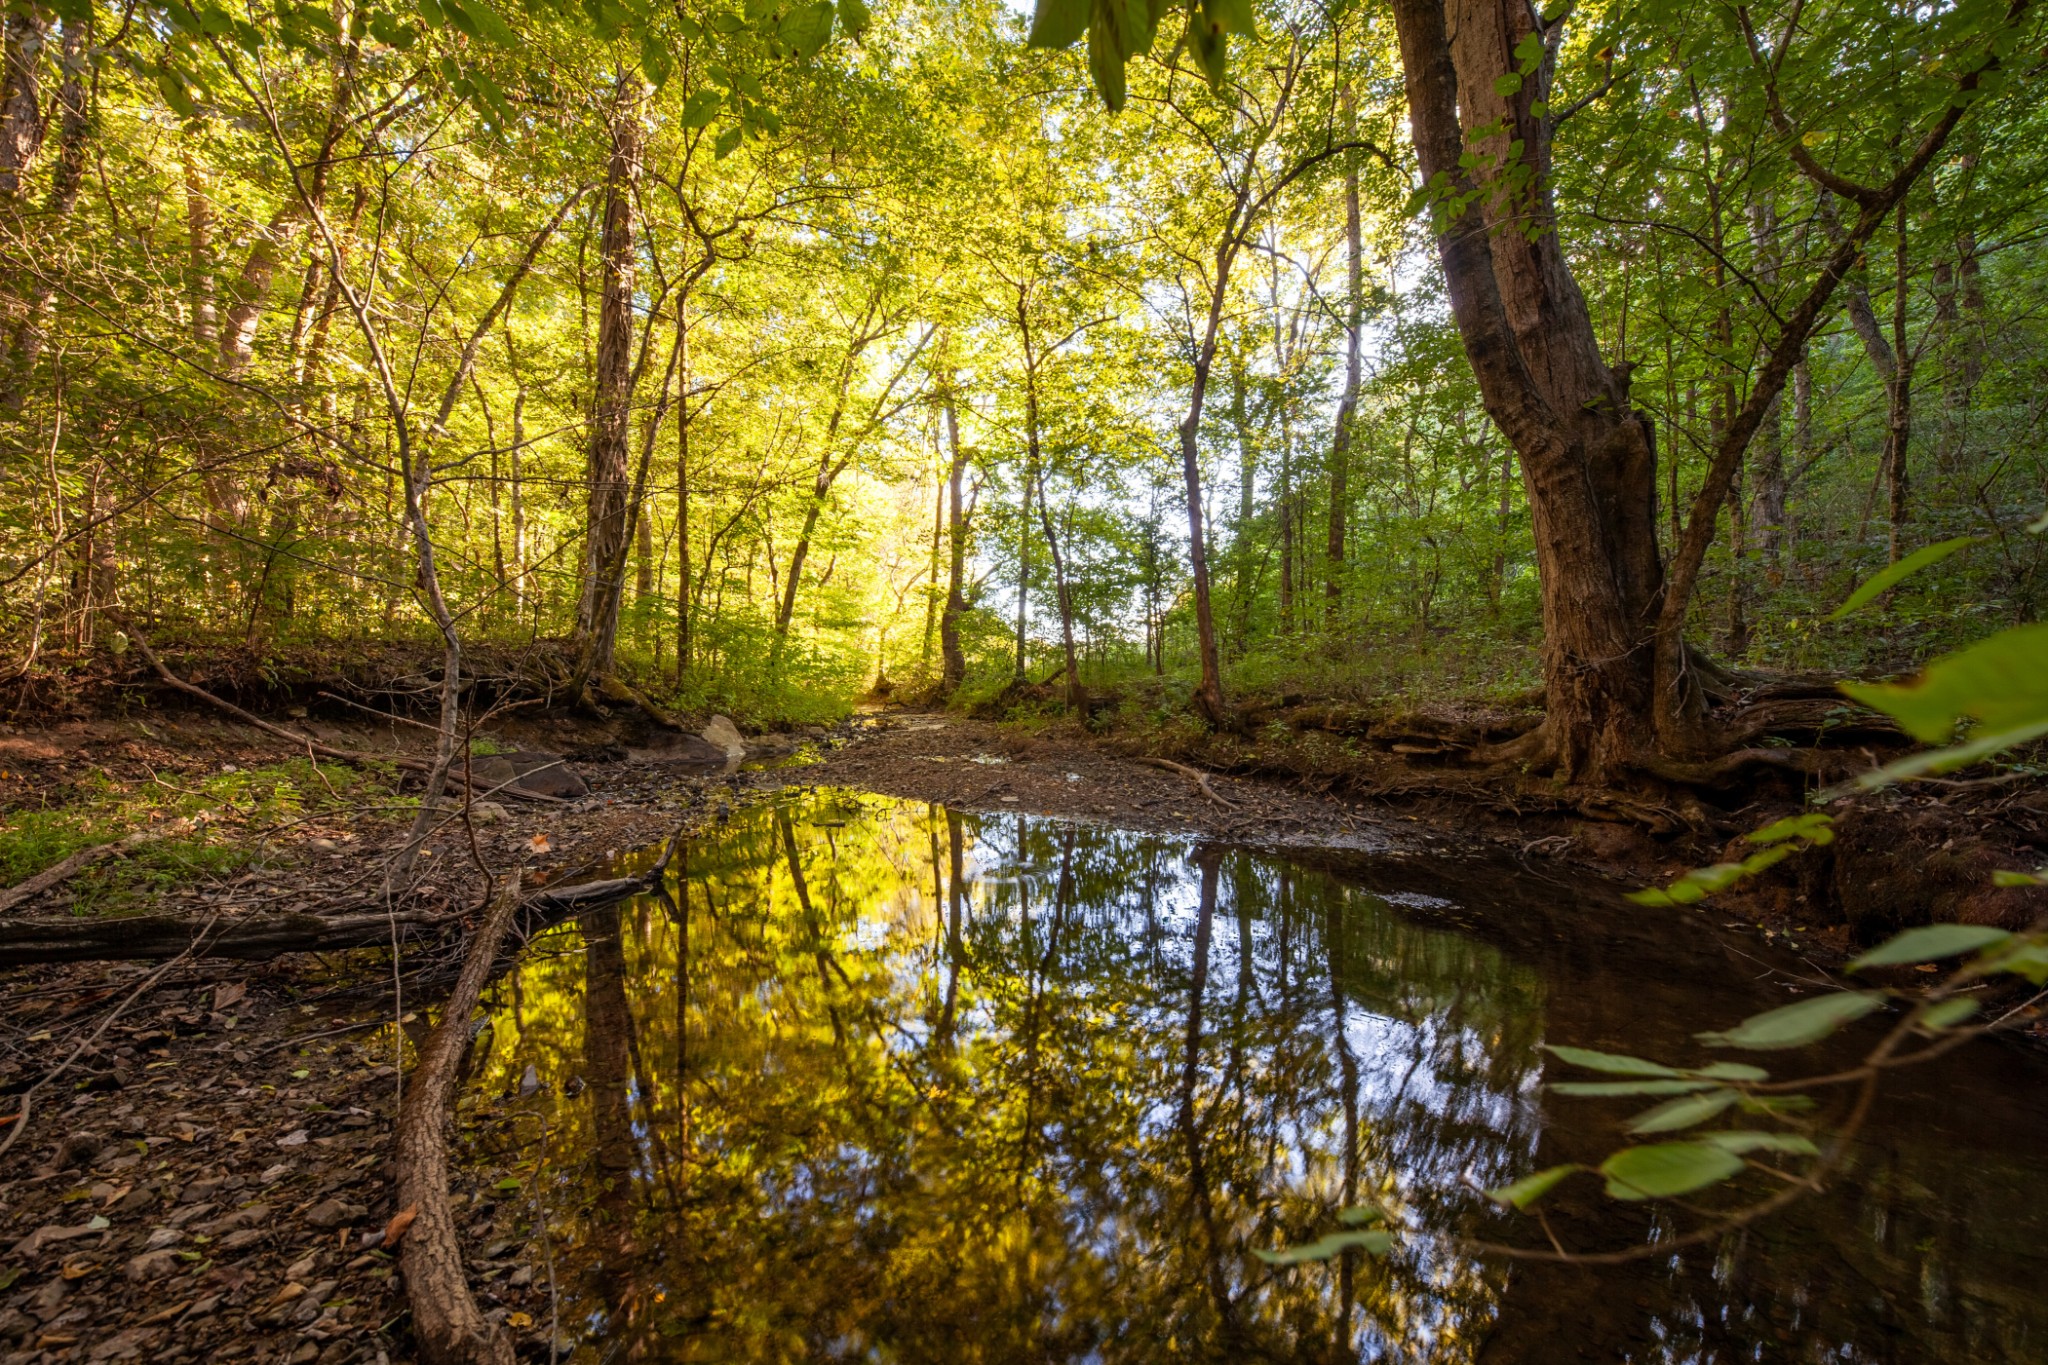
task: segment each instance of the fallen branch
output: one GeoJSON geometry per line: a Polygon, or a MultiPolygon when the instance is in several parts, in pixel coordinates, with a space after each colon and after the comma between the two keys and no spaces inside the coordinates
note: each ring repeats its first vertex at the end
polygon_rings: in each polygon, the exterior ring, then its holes
{"type": "Polygon", "coordinates": [[[1207,798],[1228,810],[1238,810],[1238,805],[1219,794],[1212,785],[1210,775],[1197,769],[1168,759],[1151,757],[1140,757],[1136,761],[1141,764],[1175,773],[1194,783],[1207,798]]]}
{"type": "Polygon", "coordinates": [[[120,839],[82,849],[50,867],[0,892],[0,913],[61,884],[82,871],[107,858],[124,854],[139,846],[173,834],[188,832],[194,823],[190,820],[178,820],[155,827],[137,830],[120,839]]]}
{"type": "Polygon", "coordinates": [[[398,1117],[394,1143],[398,1208],[414,1215],[400,1246],[400,1263],[421,1359],[428,1365],[513,1365],[513,1344],[503,1328],[485,1318],[470,1289],[462,1262],[460,1243],[449,1202],[446,1139],[450,1102],[470,1040],[469,1021],[519,903],[520,873],[515,869],[494,899],[465,956],[460,975],[442,1011],[440,1021],[420,1051],[398,1117]]]}
{"type": "MultiPolygon", "coordinates": [[[[149,961],[186,956],[261,961],[287,953],[389,946],[394,926],[412,937],[437,937],[460,922],[460,913],[387,913],[379,911],[331,916],[296,913],[249,915],[208,933],[183,917],[166,915],[50,920],[0,920],[0,966],[66,961],[149,961]]],[[[520,902],[522,928],[529,933],[577,909],[621,899],[646,891],[657,872],[645,877],[608,879],[537,892],[520,902]]]]}
{"type": "MultiPolygon", "coordinates": [[[[358,765],[386,764],[410,772],[428,773],[432,766],[425,761],[396,755],[337,749],[304,733],[279,726],[177,676],[166,666],[131,620],[122,619],[123,628],[150,666],[167,685],[206,703],[259,730],[291,742],[295,749],[303,746],[310,755],[315,754],[358,765]]],[[[520,799],[562,805],[561,799],[518,789],[508,782],[480,793],[472,784],[469,789],[479,798],[500,792],[520,799]]],[[[465,785],[452,771],[446,781],[458,787],[465,785]]]]}

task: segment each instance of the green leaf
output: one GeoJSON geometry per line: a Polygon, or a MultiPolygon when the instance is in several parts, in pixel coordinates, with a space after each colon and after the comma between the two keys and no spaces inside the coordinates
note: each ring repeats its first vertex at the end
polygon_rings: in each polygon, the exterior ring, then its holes
{"type": "Polygon", "coordinates": [[[2012,936],[2008,931],[1987,926],[1955,924],[1936,924],[1906,930],[1854,959],[1848,965],[1849,970],[1858,971],[1872,967],[1924,963],[1971,952],[2003,942],[2012,936]]]}
{"type": "Polygon", "coordinates": [[[1038,0],[1027,42],[1030,47],[1057,49],[1068,47],[1088,31],[1092,0],[1038,0]]]}
{"type": "Polygon", "coordinates": [[[430,27],[440,28],[447,25],[447,17],[438,0],[416,0],[416,10],[430,27]]]}
{"type": "Polygon", "coordinates": [[[1739,1130],[1717,1132],[1699,1135],[1697,1140],[1736,1155],[1757,1151],[1771,1151],[1804,1156],[1819,1156],[1819,1150],[1809,1139],[1798,1135],[1739,1130]]]}
{"type": "Polygon", "coordinates": [[[1762,1082],[1768,1080],[1770,1074],[1763,1069],[1751,1065],[1729,1062],[1721,1062],[1691,1071],[1687,1074],[1716,1080],[1739,1082],[1762,1082]]]}
{"type": "Polygon", "coordinates": [[[679,37],[686,41],[692,41],[701,36],[704,30],[701,24],[687,14],[677,14],[675,18],[676,31],[679,37]]]}
{"type": "Polygon", "coordinates": [[[1545,54],[1545,47],[1542,35],[1535,33],[1530,33],[1520,40],[1514,50],[1514,55],[1521,71],[1525,74],[1532,73],[1541,62],[1545,54]]]}
{"type": "Polygon", "coordinates": [[[1823,995],[1755,1015],[1726,1032],[1698,1034],[1700,1040],[1714,1046],[1730,1046],[1753,1050],[1775,1050],[1806,1045],[1825,1037],[1882,1006],[1885,997],[1875,992],[1842,992],[1823,995]]]}
{"type": "Polygon", "coordinates": [[[1514,72],[1509,72],[1495,79],[1492,84],[1493,91],[1497,96],[1508,97],[1519,92],[1523,84],[1523,76],[1514,72]]]}
{"type": "Polygon", "coordinates": [[[1563,1164],[1532,1174],[1502,1187],[1486,1191],[1487,1197],[1499,1203],[1526,1210],[1568,1176],[1586,1168],[1577,1164],[1563,1164]]]}
{"type": "Polygon", "coordinates": [[[1373,1225],[1385,1222],[1387,1216],[1384,1209],[1372,1205],[1349,1206],[1339,1210],[1337,1216],[1339,1222],[1352,1227],[1373,1225]]]}
{"type": "Polygon", "coordinates": [[[2048,984],[2048,944],[2031,937],[2019,939],[1995,956],[1986,965],[1988,970],[2019,975],[2037,986],[2048,984]]]}
{"type": "Polygon", "coordinates": [[[725,34],[733,34],[743,31],[746,26],[745,21],[739,17],[728,12],[721,12],[710,17],[708,24],[714,31],[725,34]]]}
{"type": "Polygon", "coordinates": [[[1893,717],[1916,738],[1930,744],[1947,741],[1960,721],[1975,720],[1994,733],[2048,725],[2048,624],[2034,624],[2005,630],[1969,647],[1934,660],[1912,683],[1842,684],[1842,690],[1853,699],[1893,717]]]}
{"type": "Polygon", "coordinates": [[[2048,877],[2038,873],[2031,873],[2014,870],[2001,869],[1993,872],[1992,883],[1995,887],[2009,888],[2016,887],[2032,887],[2048,885],[2048,877]]]}
{"type": "Polygon", "coordinates": [[[1202,9],[1212,25],[1223,32],[1254,39],[1258,37],[1256,19],[1250,0],[1201,0],[1202,9]]]}
{"type": "Polygon", "coordinates": [[[522,1189],[522,1182],[516,1177],[507,1177],[496,1182],[494,1188],[502,1192],[513,1192],[522,1189]]]}
{"type": "Polygon", "coordinates": [[[664,86],[673,68],[673,59],[657,35],[650,30],[643,32],[641,40],[642,55],[641,68],[651,85],[658,89],[664,86]]]}
{"type": "Polygon", "coordinates": [[[686,101],[680,116],[681,123],[685,128],[698,129],[709,126],[717,116],[724,104],[724,98],[719,91],[708,89],[701,89],[692,93],[686,101]]]}
{"type": "Polygon", "coordinates": [[[838,24],[848,36],[856,40],[861,39],[872,25],[872,15],[866,0],[838,0],[838,24]]]}
{"type": "Polygon", "coordinates": [[[1980,1002],[1974,998],[1965,997],[1945,1000],[1930,1007],[1920,1016],[1919,1026],[1929,1031],[1939,1031],[1953,1026],[1975,1015],[1980,1007],[1980,1002]]]}
{"type": "Polygon", "coordinates": [[[1739,1093],[1726,1089],[1715,1089],[1700,1093],[1679,1097],[1657,1106],[1637,1116],[1628,1124],[1629,1131],[1636,1134],[1669,1132],[1693,1126],[1717,1115],[1735,1103],[1739,1093]]]}
{"type": "Polygon", "coordinates": [[[1556,1093],[1581,1097],[1645,1096],[1686,1094],[1698,1091],[1716,1088],[1715,1082],[1695,1079],[1675,1079],[1614,1082],[1557,1082],[1547,1087],[1556,1093]]]}
{"type": "Polygon", "coordinates": [[[1628,1200],[1668,1197],[1689,1193],[1726,1180],[1744,1168],[1741,1158],[1713,1144],[1697,1141],[1657,1144],[1623,1149],[1607,1158],[1598,1169],[1608,1178],[1607,1193],[1613,1198],[1628,1200]]]}
{"type": "Polygon", "coordinates": [[[1636,1057],[1568,1046],[1546,1044],[1545,1049],[1566,1063],[1586,1069],[1621,1075],[1675,1077],[1681,1074],[1677,1069],[1636,1057]]]}
{"type": "Polygon", "coordinates": [[[1839,621],[1889,590],[1908,577],[1922,569],[1938,563],[1965,548],[1985,542],[1988,536],[1961,536],[1924,547],[1891,564],[1865,582],[1839,607],[1827,617],[1828,621],[1839,621]]]}
{"type": "Polygon", "coordinates": [[[808,59],[816,56],[830,39],[836,11],[830,0],[816,0],[816,2],[796,8],[783,18],[777,28],[778,35],[798,55],[808,59]]]}
{"type": "Polygon", "coordinates": [[[1392,1233],[1383,1229],[1372,1229],[1364,1231],[1328,1234],[1314,1242],[1278,1251],[1254,1250],[1253,1254],[1269,1265],[1283,1266],[1330,1260],[1352,1248],[1361,1249],[1372,1255],[1384,1255],[1392,1246],[1392,1233]]]}
{"type": "Polygon", "coordinates": [[[1098,18],[1087,29],[1089,67],[1094,84],[1105,105],[1112,113],[1121,112],[1126,102],[1125,55],[1118,51],[1115,34],[1098,18]]]}
{"type": "Polygon", "coordinates": [[[722,160],[738,147],[743,136],[743,129],[737,125],[727,127],[714,142],[714,160],[722,160]]]}
{"type": "Polygon", "coordinates": [[[1787,817],[1771,823],[1744,836],[1749,843],[1767,845],[1794,838],[1803,838],[1814,843],[1824,844],[1833,840],[1833,817],[1816,812],[1787,817]]]}

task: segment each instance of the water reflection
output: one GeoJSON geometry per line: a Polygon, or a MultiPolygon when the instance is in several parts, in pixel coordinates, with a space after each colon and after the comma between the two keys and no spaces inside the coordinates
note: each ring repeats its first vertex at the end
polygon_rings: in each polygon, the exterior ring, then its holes
{"type": "MultiPolygon", "coordinates": [[[[540,940],[497,989],[498,1039],[476,1082],[483,1097],[511,1094],[530,1063],[551,1087],[512,1106],[547,1118],[545,1180],[565,1309],[583,1360],[884,1361],[2030,1359],[2041,1338],[2039,1222],[1965,1242],[1927,1230],[1958,1197],[1922,1146],[1874,1148],[1855,1176],[1864,1187],[1723,1249],[1612,1274],[1493,1266],[1422,1242],[1388,1257],[1273,1271],[1247,1254],[1327,1230],[1337,1209],[1372,1199],[1433,1227],[1502,1228],[1472,1188],[1612,1145],[1611,1115],[1554,1105],[1538,1093],[1545,1037],[1591,1045],[1665,1046],[1746,1006],[1731,967],[1605,906],[1552,915],[1556,890],[1389,862],[1323,870],[1237,851],[1019,816],[979,817],[879,798],[829,794],[747,813],[680,859],[670,895],[592,914],[540,940]]],[[[477,1159],[531,1165],[541,1154],[525,1122],[477,1159]]],[[[1607,1237],[1655,1235],[1655,1226],[1581,1198],[1607,1237]]]]}

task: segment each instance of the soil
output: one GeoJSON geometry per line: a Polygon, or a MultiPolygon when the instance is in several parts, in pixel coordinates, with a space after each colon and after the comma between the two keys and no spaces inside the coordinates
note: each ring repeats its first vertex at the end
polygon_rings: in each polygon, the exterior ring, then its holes
{"type": "MultiPolygon", "coordinates": [[[[0,1161],[0,1365],[106,1360],[407,1361],[412,1352],[384,1233],[396,1211],[385,1183],[401,1065],[452,970],[454,946],[408,949],[394,998],[390,955],[292,956],[253,966],[216,962],[79,964],[0,971],[0,1142],[23,1091],[85,1044],[72,1066],[38,1092],[21,1140],[0,1161]]],[[[783,786],[847,786],[978,810],[1048,814],[1253,845],[1347,847],[1399,856],[1499,853],[1641,885],[1711,860],[1792,800],[1731,811],[1721,826],[1656,839],[1630,821],[1589,818],[1578,805],[1415,765],[1402,756],[1316,742],[1185,744],[898,711],[788,734],[750,737],[745,770],[707,775],[630,719],[510,718],[490,731],[505,746],[567,754],[590,786],[587,796],[552,804],[505,803],[503,816],[441,829],[413,894],[429,909],[479,905],[478,863],[560,883],[604,875],[617,856],[783,786]],[[1210,788],[1143,761],[1163,751],[1213,773],[1210,788]]],[[[1898,923],[1930,917],[2031,922],[2041,892],[1989,889],[1989,870],[2048,861],[2035,821],[2046,807],[2032,787],[1861,800],[1843,812],[1835,845],[1792,860],[1719,908],[1825,964],[1898,923]]],[[[202,712],[155,709],[0,730],[0,809],[61,805],[114,784],[188,784],[204,774],[286,758],[276,738],[202,712]]],[[[193,878],[150,906],[202,918],[290,908],[318,911],[373,905],[385,856],[402,838],[406,813],[369,803],[276,827],[222,826],[263,845],[264,857],[236,878],[193,878]]],[[[545,1278],[521,1193],[461,1172],[459,1221],[480,1303],[536,1358],[546,1358],[545,1278]]],[[[293,719],[340,748],[420,752],[424,735],[409,727],[326,715],[293,719]]],[[[62,886],[14,913],[70,914],[62,886]]]]}

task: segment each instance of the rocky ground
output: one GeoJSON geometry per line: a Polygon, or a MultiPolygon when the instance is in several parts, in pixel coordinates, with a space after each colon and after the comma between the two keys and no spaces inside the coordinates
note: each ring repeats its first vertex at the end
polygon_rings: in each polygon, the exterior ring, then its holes
{"type": "MultiPolygon", "coordinates": [[[[86,1361],[372,1362],[412,1358],[390,1243],[404,1231],[385,1181],[402,1068],[454,961],[451,944],[414,944],[401,953],[293,954],[265,962],[86,963],[0,968],[0,1143],[21,1131],[0,1159],[0,1365],[86,1361]]],[[[947,716],[894,713],[786,735],[750,737],[743,768],[705,764],[702,744],[663,742],[581,722],[537,721],[492,732],[496,747],[567,756],[576,778],[553,800],[494,799],[438,829],[411,895],[415,903],[458,913],[481,904],[481,868],[559,884],[603,876],[619,855],[786,785],[847,786],[978,810],[1042,813],[1267,846],[1334,846],[1441,856],[1484,848],[1642,882],[1685,866],[1672,852],[1589,825],[1534,828],[1445,799],[1387,800],[1313,772],[1256,780],[1161,767],[1074,731],[1037,732],[947,716]]],[[[384,868],[412,816],[389,786],[344,786],[336,800],[298,812],[228,805],[214,813],[210,836],[250,853],[226,872],[198,866],[130,905],[215,922],[288,908],[323,913],[376,905],[384,868]]],[[[0,807],[11,815],[163,787],[191,793],[226,771],[259,768],[283,758],[277,738],[206,714],[148,712],[49,728],[0,728],[0,807]]],[[[459,1216],[480,1301],[534,1360],[548,1358],[547,1274],[522,1193],[487,1169],[460,1173],[459,1216]]],[[[1756,928],[1828,960],[1851,946],[1846,927],[1812,923],[1790,893],[1756,928]]],[[[337,748],[418,751],[423,737],[402,727],[299,718],[337,748]]],[[[27,900],[10,915],[60,918],[88,909],[75,882],[27,900]]]]}

